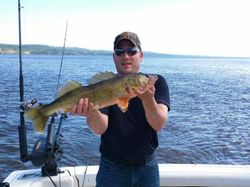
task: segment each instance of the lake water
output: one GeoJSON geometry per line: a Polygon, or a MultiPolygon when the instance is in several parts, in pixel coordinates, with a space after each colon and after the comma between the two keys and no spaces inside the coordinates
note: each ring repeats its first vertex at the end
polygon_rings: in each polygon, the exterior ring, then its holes
{"type": "MultiPolygon", "coordinates": [[[[193,163],[216,164],[250,164],[250,58],[173,58],[145,56],[142,66],[141,71],[145,73],[157,73],[163,75],[169,84],[171,101],[171,109],[168,123],[165,128],[158,133],[160,145],[157,151],[157,157],[160,163],[193,163]]],[[[30,162],[22,163],[19,157],[18,127],[19,123],[19,61],[17,55],[0,55],[0,151],[0,178],[1,182],[10,172],[19,169],[25,169],[34,168],[30,162]]],[[[99,156],[98,150],[100,137],[92,133],[83,117],[69,116],[63,124],[62,129],[63,139],[62,146],[64,150],[61,166],[89,165],[98,164],[99,156]]],[[[23,56],[23,70],[25,85],[25,100],[30,101],[35,97],[41,103],[47,103],[53,100],[56,90],[61,58],[60,56],[30,56],[23,56]]],[[[88,79],[97,72],[108,71],[115,71],[111,56],[64,56],[60,86],[71,80],[78,80],[83,84],[87,84],[88,79]]],[[[26,122],[27,127],[29,154],[36,140],[42,136],[35,133],[30,122],[26,122]]]]}

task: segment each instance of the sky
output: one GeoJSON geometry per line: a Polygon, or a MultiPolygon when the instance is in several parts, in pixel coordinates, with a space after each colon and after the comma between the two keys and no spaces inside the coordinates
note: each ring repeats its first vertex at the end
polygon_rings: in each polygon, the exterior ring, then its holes
{"type": "MultiPolygon", "coordinates": [[[[137,33],[141,41],[142,51],[150,51],[169,54],[192,55],[220,56],[241,57],[250,57],[250,0],[136,0],[127,0],[125,1],[117,0],[44,0],[40,1],[36,0],[21,0],[22,10],[21,8],[22,44],[43,44],[55,46],[63,46],[66,27],[68,21],[68,27],[66,41],[66,47],[78,47],[90,49],[112,50],[115,36],[124,31],[131,31],[137,33]]],[[[1,0],[0,13],[0,43],[14,44],[18,44],[18,0],[1,0]]]]}

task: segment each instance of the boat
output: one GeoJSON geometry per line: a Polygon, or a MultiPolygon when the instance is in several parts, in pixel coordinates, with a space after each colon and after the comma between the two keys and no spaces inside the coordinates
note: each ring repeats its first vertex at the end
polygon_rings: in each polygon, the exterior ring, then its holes
{"type": "MultiPolygon", "coordinates": [[[[160,180],[160,187],[170,187],[168,186],[176,187],[199,187],[250,187],[250,165],[222,165],[200,164],[159,164],[160,180]]],[[[64,167],[60,168],[60,173],[55,176],[42,176],[40,169],[24,170],[14,171],[3,181],[2,186],[7,187],[52,187],[56,186],[69,187],[95,187],[95,180],[98,169],[98,165],[93,165],[91,166],[86,166],[64,167]]]]}

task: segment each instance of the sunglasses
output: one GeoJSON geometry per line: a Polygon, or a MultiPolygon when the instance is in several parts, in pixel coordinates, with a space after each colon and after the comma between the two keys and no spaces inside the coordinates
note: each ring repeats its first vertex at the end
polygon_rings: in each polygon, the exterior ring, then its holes
{"type": "Polygon", "coordinates": [[[130,56],[134,56],[137,52],[141,51],[137,48],[129,48],[125,49],[117,48],[114,50],[116,55],[118,56],[122,56],[126,53],[125,52],[130,56]]]}

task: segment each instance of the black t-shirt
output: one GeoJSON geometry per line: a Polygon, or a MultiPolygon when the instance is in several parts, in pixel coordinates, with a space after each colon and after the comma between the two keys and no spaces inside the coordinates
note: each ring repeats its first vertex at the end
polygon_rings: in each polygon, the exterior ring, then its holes
{"type": "MultiPolygon", "coordinates": [[[[127,160],[140,160],[152,154],[158,146],[158,140],[157,133],[148,123],[146,119],[144,108],[141,100],[137,96],[129,101],[129,105],[128,110],[124,113],[115,105],[101,109],[101,112],[109,116],[108,127],[105,133],[101,137],[100,153],[127,160]]],[[[164,104],[168,107],[168,110],[170,110],[170,106],[169,91],[167,83],[162,76],[158,75],[158,79],[155,85],[156,90],[155,95],[156,102],[164,104]]]]}

